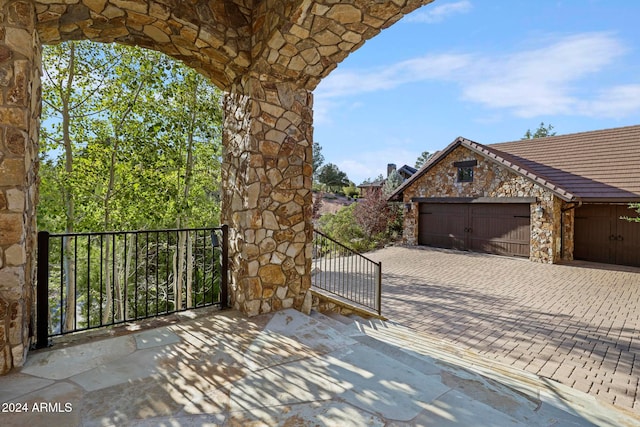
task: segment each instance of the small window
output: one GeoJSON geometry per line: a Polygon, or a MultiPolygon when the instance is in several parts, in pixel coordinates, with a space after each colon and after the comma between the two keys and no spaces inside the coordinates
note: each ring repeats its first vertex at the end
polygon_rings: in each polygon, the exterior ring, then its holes
{"type": "Polygon", "coordinates": [[[457,180],[459,182],[472,182],[473,180],[473,167],[458,167],[457,180]]]}

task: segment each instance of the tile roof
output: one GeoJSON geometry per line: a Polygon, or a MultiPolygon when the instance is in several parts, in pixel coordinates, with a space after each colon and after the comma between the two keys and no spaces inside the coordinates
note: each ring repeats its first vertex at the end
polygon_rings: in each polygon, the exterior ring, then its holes
{"type": "Polygon", "coordinates": [[[409,175],[413,175],[416,171],[417,173],[417,169],[413,167],[407,165],[403,165],[402,167],[398,169],[398,172],[402,172],[403,171],[407,173],[409,175]]]}
{"type": "Polygon", "coordinates": [[[625,127],[542,138],[531,140],[525,140],[488,145],[487,148],[506,160],[520,165],[540,178],[584,201],[607,201],[640,199],[640,126],[625,127]]]}
{"type": "Polygon", "coordinates": [[[620,201],[640,201],[640,125],[518,141],[486,145],[481,144],[459,137],[445,149],[435,155],[416,173],[395,191],[388,199],[397,199],[407,187],[457,147],[461,145],[507,167],[547,188],[566,201],[574,200],[611,202],[620,201]]]}

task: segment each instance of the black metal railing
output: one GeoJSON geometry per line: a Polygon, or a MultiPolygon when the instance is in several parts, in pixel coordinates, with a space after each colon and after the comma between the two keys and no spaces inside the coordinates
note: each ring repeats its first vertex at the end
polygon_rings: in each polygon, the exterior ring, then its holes
{"type": "Polygon", "coordinates": [[[215,305],[226,307],[228,300],[228,226],[213,228],[53,234],[46,232],[38,233],[37,299],[36,320],[36,348],[48,347],[50,337],[152,317],[200,307],[215,305]]]}
{"type": "Polygon", "coordinates": [[[317,288],[326,291],[351,302],[381,314],[381,263],[372,260],[340,243],[319,231],[314,230],[312,267],[311,274],[312,285],[317,288]]]}

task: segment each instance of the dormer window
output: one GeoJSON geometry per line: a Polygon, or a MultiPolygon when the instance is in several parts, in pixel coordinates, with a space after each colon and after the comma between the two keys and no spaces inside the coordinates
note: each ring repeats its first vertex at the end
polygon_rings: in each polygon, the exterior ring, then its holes
{"type": "Polygon", "coordinates": [[[469,160],[467,161],[454,162],[453,166],[458,168],[457,175],[457,182],[473,182],[474,172],[474,167],[477,166],[477,160],[469,160]]]}

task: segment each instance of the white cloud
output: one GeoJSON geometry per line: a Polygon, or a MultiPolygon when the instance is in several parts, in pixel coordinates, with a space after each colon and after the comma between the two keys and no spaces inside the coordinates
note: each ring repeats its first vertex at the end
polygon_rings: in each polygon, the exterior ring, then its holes
{"type": "Polygon", "coordinates": [[[594,100],[581,102],[579,105],[579,111],[586,116],[611,118],[618,119],[627,116],[640,113],[640,84],[630,84],[618,86],[601,91],[598,97],[594,100]]]}
{"type": "Polygon", "coordinates": [[[430,55],[401,62],[385,67],[380,67],[365,71],[360,70],[348,71],[336,70],[321,82],[314,94],[314,122],[319,123],[331,123],[331,112],[346,108],[351,109],[357,108],[363,104],[359,102],[341,102],[340,100],[361,94],[393,89],[401,85],[427,80],[438,80],[445,79],[451,74],[471,65],[473,57],[469,55],[443,54],[439,55],[430,55]]]}
{"type": "Polygon", "coordinates": [[[619,117],[639,112],[640,107],[639,84],[634,83],[607,88],[599,88],[597,92],[590,92],[583,79],[594,76],[615,65],[615,61],[628,52],[624,45],[610,33],[584,33],[545,41],[543,45],[506,55],[474,54],[432,54],[370,70],[336,71],[325,79],[318,88],[316,95],[324,121],[328,116],[330,103],[359,94],[393,89],[398,86],[422,81],[451,82],[458,85],[463,99],[492,110],[499,110],[511,115],[526,118],[555,114],[619,117]]]}
{"type": "Polygon", "coordinates": [[[473,7],[470,1],[465,0],[450,3],[440,4],[434,6],[428,5],[422,9],[412,14],[408,15],[405,21],[407,22],[420,23],[434,23],[441,22],[450,16],[454,15],[467,13],[472,10],[473,7]]]}
{"type": "Polygon", "coordinates": [[[624,54],[626,50],[618,40],[605,33],[588,33],[564,38],[541,48],[534,49],[502,57],[486,58],[476,63],[473,76],[461,76],[460,84],[465,99],[496,109],[509,109],[515,116],[526,117],[554,114],[572,114],[582,101],[578,98],[576,87],[578,81],[587,75],[594,74],[613,64],[616,59],[624,54]]]}
{"type": "Polygon", "coordinates": [[[344,97],[369,92],[392,89],[404,84],[427,80],[440,80],[445,79],[453,73],[464,69],[472,65],[473,55],[443,54],[429,55],[366,71],[361,70],[347,71],[338,70],[328,76],[320,85],[316,94],[316,98],[329,98],[344,97]]]}

